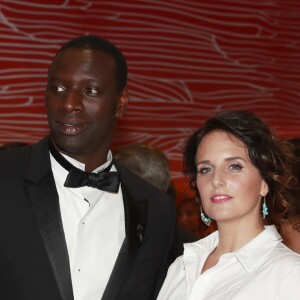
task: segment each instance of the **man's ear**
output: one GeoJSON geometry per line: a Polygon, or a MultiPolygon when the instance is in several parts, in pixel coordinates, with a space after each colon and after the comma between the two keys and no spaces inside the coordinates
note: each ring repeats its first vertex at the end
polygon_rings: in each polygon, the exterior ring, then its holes
{"type": "Polygon", "coordinates": [[[127,84],[122,91],[121,94],[121,95],[117,108],[116,117],[118,118],[122,118],[124,115],[127,109],[128,99],[128,93],[127,84]]]}

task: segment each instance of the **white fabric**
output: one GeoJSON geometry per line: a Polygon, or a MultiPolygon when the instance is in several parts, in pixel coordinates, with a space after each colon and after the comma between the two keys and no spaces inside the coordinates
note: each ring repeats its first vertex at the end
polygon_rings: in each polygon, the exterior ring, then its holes
{"type": "MultiPolygon", "coordinates": [[[[58,193],[64,231],[69,255],[72,281],[74,296],[74,300],[100,300],[103,293],[114,265],[125,236],[125,228],[124,211],[121,186],[116,194],[102,191],[91,187],[73,188],[67,188],[63,186],[68,173],[50,154],[53,173],[58,193]]],[[[85,166],[79,162],[65,155],[64,156],[69,162],[78,168],[84,170],[85,166]]],[[[112,155],[109,151],[108,161],[103,165],[95,170],[94,172],[98,171],[106,167],[112,161],[112,155]]],[[[111,170],[115,170],[114,165],[111,170]]]]}
{"type": "Polygon", "coordinates": [[[160,300],[254,300],[300,300],[300,256],[292,251],[281,243],[281,238],[274,226],[266,226],[265,230],[243,247],[234,252],[222,255],[218,263],[213,267],[201,274],[202,269],[207,257],[211,253],[218,243],[218,232],[214,232],[209,236],[199,241],[184,245],[184,254],[178,258],[170,267],[165,281],[157,299],[160,300]]]}

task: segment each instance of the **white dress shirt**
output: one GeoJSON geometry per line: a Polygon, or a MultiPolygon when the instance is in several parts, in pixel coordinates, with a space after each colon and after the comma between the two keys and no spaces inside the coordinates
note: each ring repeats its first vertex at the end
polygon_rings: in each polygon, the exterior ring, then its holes
{"type": "MultiPolygon", "coordinates": [[[[105,192],[91,187],[71,188],[63,187],[68,173],[50,154],[52,169],[59,197],[59,201],[64,231],[69,255],[71,273],[74,297],[75,300],[99,300],[102,296],[125,236],[125,228],[124,211],[122,193],[120,185],[118,193],[105,192]]],[[[73,165],[82,170],[85,170],[85,165],[65,155],[63,156],[73,165]]],[[[108,160],[105,164],[93,171],[96,172],[106,167],[112,161],[112,155],[110,151],[108,155],[108,160]]],[[[114,165],[111,170],[115,171],[114,165]]]]}
{"type": "Polygon", "coordinates": [[[244,246],[236,251],[222,255],[216,265],[201,274],[202,269],[208,256],[218,244],[218,232],[213,233],[207,237],[199,241],[184,245],[184,254],[178,258],[170,267],[165,281],[157,299],[158,300],[275,300],[300,300],[300,256],[281,243],[281,238],[274,226],[266,226],[264,231],[244,246]]]}

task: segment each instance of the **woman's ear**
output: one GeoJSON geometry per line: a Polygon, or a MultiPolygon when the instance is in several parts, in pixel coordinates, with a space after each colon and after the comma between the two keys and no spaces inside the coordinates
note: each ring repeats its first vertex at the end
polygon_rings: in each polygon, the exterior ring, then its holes
{"type": "Polygon", "coordinates": [[[269,189],[267,183],[263,180],[262,179],[262,184],[260,194],[262,197],[266,197],[267,193],[268,195],[269,189]]]}

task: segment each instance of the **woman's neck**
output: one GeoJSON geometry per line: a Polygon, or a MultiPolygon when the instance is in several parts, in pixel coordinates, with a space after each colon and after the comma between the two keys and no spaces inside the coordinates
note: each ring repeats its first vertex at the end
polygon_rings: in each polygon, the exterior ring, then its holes
{"type": "Polygon", "coordinates": [[[223,254],[233,252],[239,249],[245,245],[258,235],[264,230],[264,226],[262,220],[258,220],[257,222],[250,222],[246,220],[240,220],[235,222],[218,222],[219,242],[217,246],[209,255],[205,263],[201,272],[202,273],[209,269],[218,263],[219,259],[223,254]]]}
{"type": "Polygon", "coordinates": [[[264,226],[262,221],[251,225],[248,223],[244,224],[240,222],[238,224],[224,223],[218,224],[219,236],[219,241],[218,245],[215,250],[215,251],[221,255],[225,253],[233,252],[237,250],[245,245],[258,235],[264,230],[264,226]]]}

